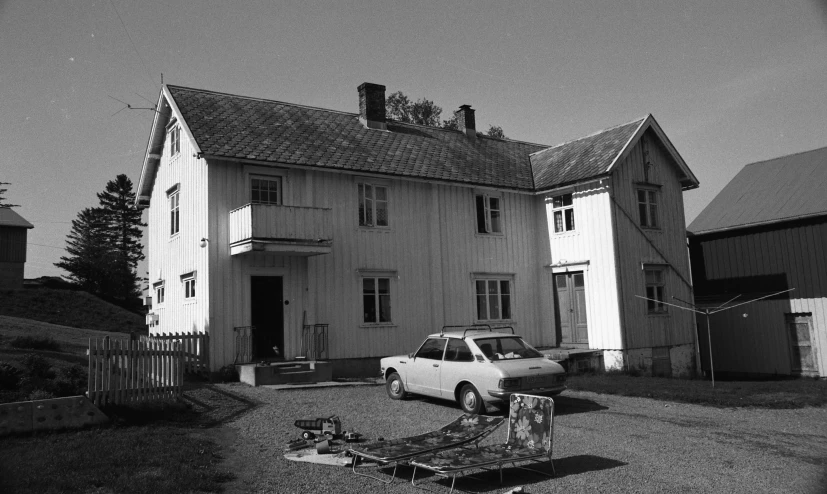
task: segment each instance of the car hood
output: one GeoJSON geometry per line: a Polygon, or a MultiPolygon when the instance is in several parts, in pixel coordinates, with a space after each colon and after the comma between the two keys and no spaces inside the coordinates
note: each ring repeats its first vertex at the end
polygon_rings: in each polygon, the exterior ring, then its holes
{"type": "Polygon", "coordinates": [[[494,365],[510,377],[519,377],[535,375],[565,373],[565,369],[559,364],[546,358],[530,358],[526,359],[514,359],[493,361],[492,364],[494,365]]]}

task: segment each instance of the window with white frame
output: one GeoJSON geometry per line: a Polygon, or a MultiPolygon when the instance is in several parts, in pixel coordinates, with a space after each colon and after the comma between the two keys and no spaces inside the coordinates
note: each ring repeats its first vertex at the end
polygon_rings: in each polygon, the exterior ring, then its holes
{"type": "Polygon", "coordinates": [[[172,157],[177,155],[180,151],[180,126],[173,124],[168,131],[169,135],[170,149],[169,155],[172,157]]]}
{"type": "Polygon", "coordinates": [[[667,307],[664,303],[665,299],[665,268],[657,266],[644,266],[647,309],[647,314],[658,314],[667,312],[667,307]]]}
{"type": "Polygon", "coordinates": [[[359,225],[363,227],[389,227],[389,222],[388,212],[389,194],[388,187],[369,183],[358,183],[357,187],[358,191],[359,225]]]}
{"type": "Polygon", "coordinates": [[[388,323],[392,322],[391,313],[391,281],[389,277],[362,277],[363,307],[363,322],[368,324],[375,323],[388,323]]]}
{"type": "Polygon", "coordinates": [[[282,185],[280,177],[251,177],[251,202],[255,204],[282,204],[282,185]]]}
{"type": "Polygon", "coordinates": [[[637,189],[637,197],[639,212],[640,225],[645,228],[659,228],[658,207],[658,190],[652,189],[637,189]]]}
{"type": "Polygon", "coordinates": [[[575,230],[575,220],[572,193],[553,197],[552,202],[554,229],[554,233],[562,233],[575,230]]]}
{"type": "Polygon", "coordinates": [[[488,234],[501,234],[503,230],[502,219],[502,202],[501,197],[487,194],[477,194],[475,197],[476,211],[477,233],[488,234]]]}
{"type": "Polygon", "coordinates": [[[510,279],[485,279],[479,278],[475,280],[475,287],[477,311],[477,320],[483,321],[510,320],[512,317],[512,288],[510,279]]]}
{"type": "Polygon", "coordinates": [[[164,303],[165,297],[165,285],[163,281],[161,281],[154,284],[154,288],[156,297],[156,302],[158,306],[164,303]]]}
{"type": "Polygon", "coordinates": [[[196,298],[196,277],[195,272],[191,272],[181,276],[181,279],[184,290],[184,300],[190,300],[196,298]]]}
{"type": "Polygon", "coordinates": [[[170,218],[170,236],[173,236],[179,233],[180,229],[180,211],[179,206],[180,190],[177,185],[168,191],[168,195],[170,218]]]}

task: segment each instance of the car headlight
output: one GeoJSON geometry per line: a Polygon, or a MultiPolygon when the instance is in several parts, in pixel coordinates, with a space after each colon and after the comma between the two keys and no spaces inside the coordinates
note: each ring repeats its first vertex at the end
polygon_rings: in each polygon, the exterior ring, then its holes
{"type": "Polygon", "coordinates": [[[498,386],[501,389],[511,389],[520,387],[520,378],[507,378],[505,379],[500,379],[498,386]]]}

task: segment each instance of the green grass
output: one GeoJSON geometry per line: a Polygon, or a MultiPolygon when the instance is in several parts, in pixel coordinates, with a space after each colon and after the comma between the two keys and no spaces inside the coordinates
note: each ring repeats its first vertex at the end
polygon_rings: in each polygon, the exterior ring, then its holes
{"type": "Polygon", "coordinates": [[[164,406],[156,405],[137,408],[123,408],[107,410],[110,415],[115,417],[115,425],[100,428],[23,437],[4,438],[0,443],[0,493],[60,493],[69,492],[142,493],[177,492],[221,492],[224,483],[236,478],[232,473],[219,469],[220,448],[202,434],[194,434],[193,422],[197,420],[194,413],[180,406],[164,406]]]}
{"type": "Polygon", "coordinates": [[[67,290],[47,288],[7,290],[0,291],[0,315],[30,319],[70,327],[117,332],[145,332],[146,328],[144,316],[124,309],[83,291],[67,290]]]}
{"type": "Polygon", "coordinates": [[[595,393],[650,398],[658,400],[680,402],[719,407],[798,408],[811,406],[816,407],[827,405],[827,381],[806,378],[757,381],[725,381],[717,380],[713,389],[711,381],[703,380],[691,380],[632,376],[624,373],[605,373],[570,375],[567,383],[570,390],[590,391],[595,393]]]}

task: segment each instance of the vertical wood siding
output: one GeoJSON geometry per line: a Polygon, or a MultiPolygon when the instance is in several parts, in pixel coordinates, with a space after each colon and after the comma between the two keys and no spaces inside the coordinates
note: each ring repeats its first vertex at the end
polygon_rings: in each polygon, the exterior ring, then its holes
{"type": "Polygon", "coordinates": [[[207,289],[210,285],[207,258],[209,249],[200,247],[200,238],[209,237],[208,226],[207,164],[205,160],[196,159],[190,142],[182,130],[181,135],[180,152],[174,157],[170,157],[168,135],[154,183],[148,213],[148,274],[150,289],[155,281],[163,280],[165,285],[165,302],[158,305],[154,292],[152,312],[159,314],[159,324],[149,329],[150,333],[169,332],[184,333],[211,332],[209,321],[209,300],[207,289]],[[166,191],[179,183],[180,232],[175,236],[170,236],[170,214],[166,191]],[[180,275],[196,271],[196,298],[184,300],[184,290],[180,275]]]}
{"type": "Polygon", "coordinates": [[[682,192],[676,166],[667,152],[663,149],[654,135],[649,130],[642,138],[648,141],[649,161],[655,165],[650,181],[662,185],[659,197],[659,212],[660,230],[642,230],[637,227],[639,219],[636,182],[644,182],[644,164],[643,149],[640,140],[612,175],[612,185],[616,204],[615,211],[618,240],[621,285],[620,290],[626,336],[626,344],[629,349],[690,344],[695,341],[694,313],[669,307],[667,315],[647,315],[646,301],[635,297],[635,295],[646,296],[644,274],[640,263],[667,263],[671,268],[665,271],[665,298],[670,302],[674,302],[672,296],[692,302],[692,289],[687,283],[690,279],[682,192]]]}
{"type": "MultiPolygon", "coordinates": [[[[589,348],[618,349],[623,348],[620,336],[620,314],[618,302],[614,243],[609,192],[607,180],[602,182],[583,185],[572,190],[575,221],[575,230],[568,232],[554,234],[554,227],[552,195],[546,197],[545,204],[548,236],[551,254],[551,264],[585,261],[590,262],[584,271],[589,348]]],[[[576,266],[571,271],[580,270],[576,266]]],[[[553,292],[548,295],[553,298],[553,292]]]]}
{"type": "Polygon", "coordinates": [[[0,226],[0,262],[7,262],[22,263],[26,261],[27,235],[27,228],[7,227],[0,226]]]}
{"type": "Polygon", "coordinates": [[[788,301],[763,301],[717,314],[711,318],[716,369],[741,372],[790,373],[789,342],[784,322],[784,313],[812,313],[814,353],[817,352],[819,375],[827,376],[827,277],[827,265],[823,253],[827,240],[827,223],[789,227],[780,226],[774,230],[740,234],[736,232],[727,237],[701,241],[706,279],[711,280],[778,274],[786,274],[788,286],[794,289],[788,301]]]}

